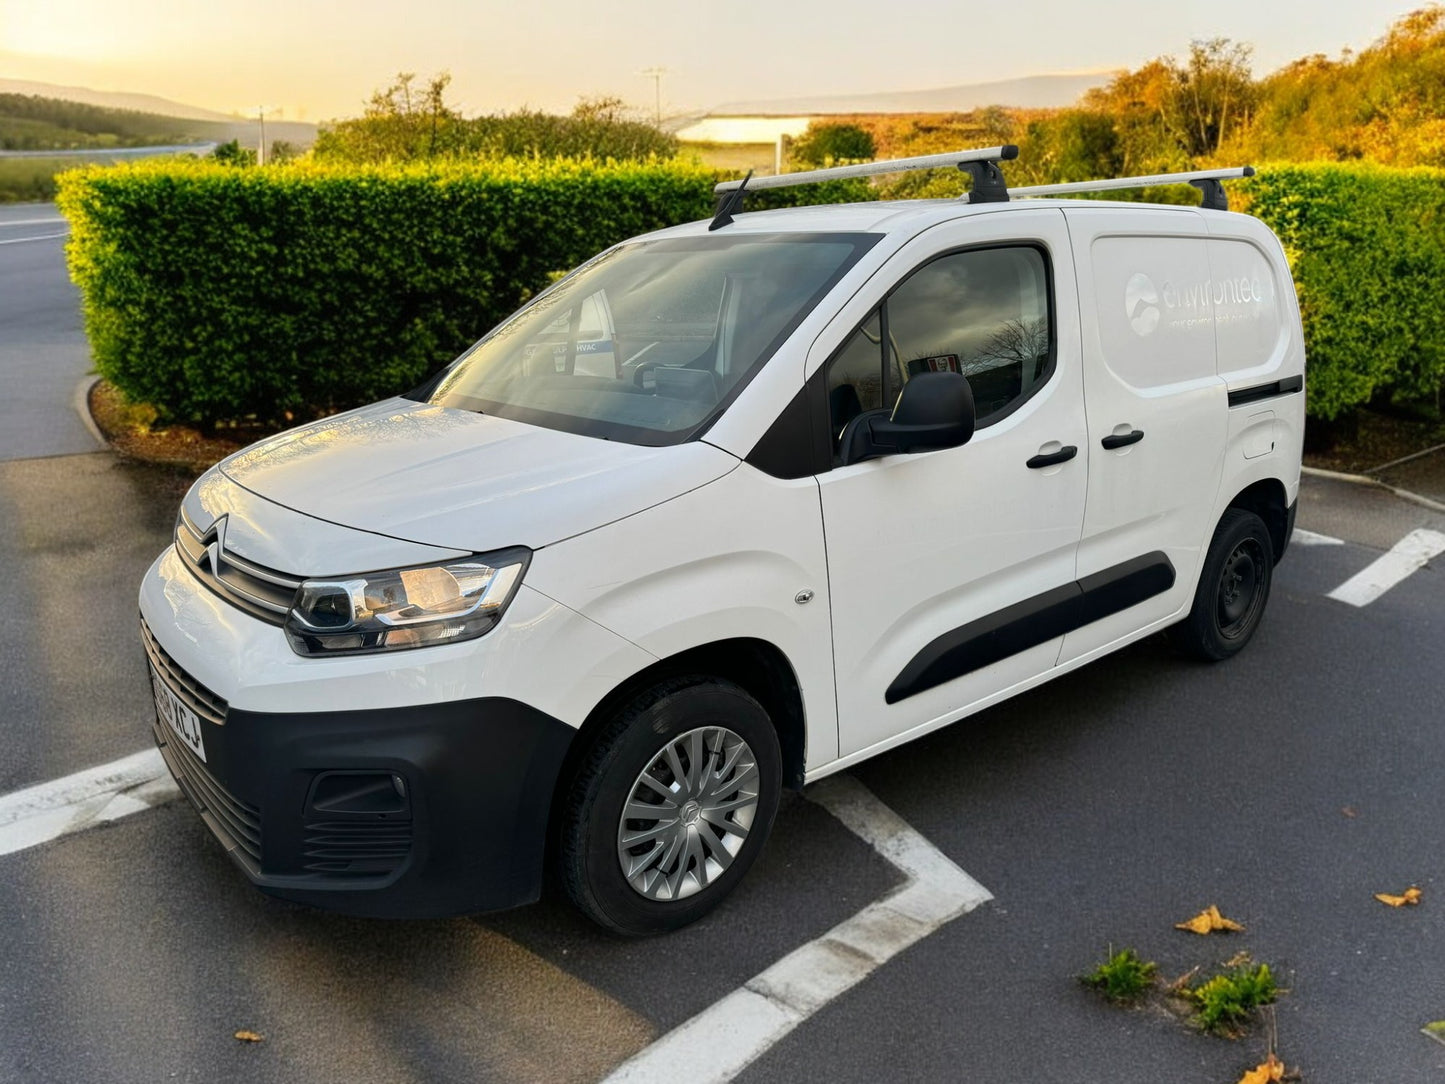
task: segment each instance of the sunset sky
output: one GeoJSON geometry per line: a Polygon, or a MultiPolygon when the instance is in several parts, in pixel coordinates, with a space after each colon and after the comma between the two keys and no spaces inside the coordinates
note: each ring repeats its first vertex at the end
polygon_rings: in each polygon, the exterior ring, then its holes
{"type": "Polygon", "coordinates": [[[454,76],[449,98],[469,115],[524,106],[566,111],[583,95],[614,94],[651,111],[654,84],[638,72],[653,65],[668,68],[662,87],[664,112],[698,109],[737,99],[930,88],[1055,72],[1131,68],[1158,54],[1185,52],[1190,39],[1223,36],[1255,45],[1256,73],[1265,73],[1301,55],[1363,47],[1382,34],[1395,18],[1421,4],[1388,0],[1324,3],[1314,0],[1213,0],[1209,2],[1110,0],[1064,4],[1049,0],[970,4],[955,0],[785,0],[707,4],[657,0],[535,0],[531,3],[449,0],[319,2],[311,0],[0,0],[0,76],[154,94],[225,112],[281,107],[289,118],[315,120],[357,114],[368,95],[404,69],[425,76],[446,69],[454,76]]]}

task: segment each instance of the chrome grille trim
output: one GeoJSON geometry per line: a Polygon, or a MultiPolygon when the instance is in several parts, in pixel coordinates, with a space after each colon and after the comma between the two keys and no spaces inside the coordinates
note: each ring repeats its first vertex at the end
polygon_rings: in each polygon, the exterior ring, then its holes
{"type": "Polygon", "coordinates": [[[158,643],[143,617],[141,623],[142,639],[147,656],[155,672],[171,691],[189,708],[201,718],[216,725],[224,725],[228,709],[227,701],[211,691],[184,671],[158,643]]]}
{"type": "Polygon", "coordinates": [[[261,620],[277,626],[283,625],[302,580],[235,555],[224,548],[223,515],[205,531],[197,527],[182,506],[175,530],[175,548],[182,561],[200,582],[220,597],[261,620]]]}

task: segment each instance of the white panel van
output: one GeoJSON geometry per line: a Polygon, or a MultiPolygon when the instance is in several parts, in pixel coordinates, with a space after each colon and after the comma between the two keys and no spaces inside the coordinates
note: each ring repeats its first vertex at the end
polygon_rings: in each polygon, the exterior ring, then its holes
{"type": "Polygon", "coordinates": [[[1219,209],[1218,173],[1198,177],[1205,208],[1074,201],[1003,188],[999,148],[922,160],[970,170],[976,182],[970,199],[807,207],[742,215],[734,182],[717,217],[617,244],[535,298],[418,391],[304,426],[252,446],[204,474],[183,501],[173,541],[146,574],[139,600],[156,701],[155,739],[188,797],[249,879],[272,894],[359,914],[437,915],[508,907],[536,899],[549,867],[581,909],[608,928],[633,935],[677,928],[716,906],[759,855],[781,794],[943,726],[1162,629],[1192,654],[1219,661],[1242,649],[1258,626],[1295,518],[1304,416],[1304,350],[1295,295],[1281,245],[1257,220],[1219,209]]]}

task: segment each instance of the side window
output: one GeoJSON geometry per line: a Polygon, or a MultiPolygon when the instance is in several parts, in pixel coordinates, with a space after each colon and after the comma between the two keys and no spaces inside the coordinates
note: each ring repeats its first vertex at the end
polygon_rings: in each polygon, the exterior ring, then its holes
{"type": "Polygon", "coordinates": [[[862,411],[881,408],[885,402],[879,313],[875,311],[855,332],[829,364],[827,382],[832,434],[835,443],[848,422],[862,411]]]}
{"type": "Polygon", "coordinates": [[[1031,247],[968,250],[944,256],[924,265],[895,289],[886,302],[889,339],[904,379],[923,371],[961,372],[971,383],[980,428],[1002,418],[1047,380],[1051,368],[1052,342],[1047,271],[1043,252],[1031,247]]]}
{"type": "Polygon", "coordinates": [[[827,381],[832,434],[835,442],[848,421],[862,411],[892,407],[904,383],[919,372],[950,371],[963,374],[971,384],[980,428],[1006,416],[1049,379],[1053,362],[1053,334],[1046,257],[1037,247],[1016,247],[966,250],[939,257],[914,271],[856,331],[829,363],[827,381]]]}

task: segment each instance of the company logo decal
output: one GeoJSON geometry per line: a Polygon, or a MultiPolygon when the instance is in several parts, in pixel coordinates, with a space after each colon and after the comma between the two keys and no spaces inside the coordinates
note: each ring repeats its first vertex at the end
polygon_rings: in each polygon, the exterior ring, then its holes
{"type": "Polygon", "coordinates": [[[1159,293],[1152,280],[1144,273],[1135,273],[1128,280],[1125,287],[1125,313],[1134,332],[1141,337],[1147,336],[1155,330],[1160,320],[1159,293]]]}

